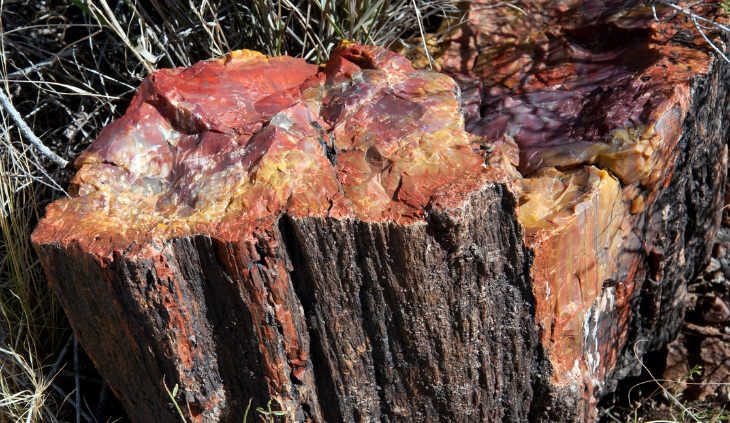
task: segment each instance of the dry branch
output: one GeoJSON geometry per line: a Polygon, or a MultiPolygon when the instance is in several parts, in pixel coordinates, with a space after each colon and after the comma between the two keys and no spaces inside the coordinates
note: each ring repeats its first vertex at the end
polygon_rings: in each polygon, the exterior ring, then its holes
{"type": "Polygon", "coordinates": [[[16,124],[21,133],[39,150],[39,152],[62,168],[68,166],[69,162],[56,154],[46,146],[43,143],[33,132],[24,121],[9,99],[1,89],[0,92],[0,102],[16,124]]]}

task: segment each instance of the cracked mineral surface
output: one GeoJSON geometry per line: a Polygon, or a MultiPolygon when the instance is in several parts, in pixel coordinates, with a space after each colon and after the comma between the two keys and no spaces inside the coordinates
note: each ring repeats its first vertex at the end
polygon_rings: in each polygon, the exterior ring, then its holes
{"type": "Polygon", "coordinates": [[[676,333],[682,311],[679,297],[714,236],[719,215],[715,208],[725,176],[726,67],[713,61],[701,39],[679,20],[659,25],[650,7],[612,8],[613,2],[524,2],[523,9],[481,7],[477,0],[438,65],[450,75],[415,68],[402,56],[379,48],[343,43],[323,67],[289,57],[271,57],[243,50],[184,69],[159,70],[144,81],[124,116],[110,124],[77,160],[70,198],[54,202],[32,236],[42,263],[83,345],[135,420],[175,421],[160,381],[179,383],[191,421],[240,421],[249,397],[263,404],[272,397],[293,421],[566,421],[590,418],[595,399],[636,369],[632,348],[637,338],[650,337],[639,349],[659,348],[676,333]]]}

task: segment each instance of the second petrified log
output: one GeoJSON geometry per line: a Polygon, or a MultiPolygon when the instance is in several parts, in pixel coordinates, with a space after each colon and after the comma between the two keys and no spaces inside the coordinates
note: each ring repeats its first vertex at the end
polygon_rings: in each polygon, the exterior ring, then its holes
{"type": "Polygon", "coordinates": [[[291,421],[366,422],[577,421],[591,418],[596,399],[640,366],[632,355],[662,346],[675,334],[682,312],[680,299],[687,280],[703,262],[717,226],[726,166],[727,66],[713,61],[698,39],[684,35],[681,23],[657,27],[648,8],[570,19],[586,8],[559,10],[569,27],[535,1],[530,12],[545,14],[525,40],[478,36],[480,25],[526,26],[524,15],[478,16],[453,48],[475,61],[443,64],[460,82],[440,73],[416,70],[402,56],[373,47],[342,45],[322,68],[288,57],[269,58],[246,50],[184,69],[161,70],[144,81],[125,116],[110,125],[78,160],[71,198],[54,202],[32,237],[45,270],[81,342],[134,421],[174,422],[176,417],[164,386],[179,385],[183,396],[178,399],[186,418],[196,422],[241,421],[250,399],[257,406],[272,401],[291,421]]]}

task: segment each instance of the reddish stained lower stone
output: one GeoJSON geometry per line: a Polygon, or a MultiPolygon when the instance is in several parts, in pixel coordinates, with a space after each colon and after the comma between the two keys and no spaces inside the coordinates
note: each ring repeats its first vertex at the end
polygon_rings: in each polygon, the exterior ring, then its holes
{"type": "MultiPolygon", "coordinates": [[[[446,73],[456,73],[467,89],[481,83],[481,113],[467,121],[467,130],[481,136],[497,151],[509,151],[509,160],[490,159],[490,166],[506,169],[520,190],[520,219],[536,258],[532,276],[542,341],[554,367],[553,382],[564,385],[584,384],[589,392],[602,388],[602,381],[613,372],[625,346],[632,312],[631,299],[639,295],[643,251],[661,236],[647,231],[639,241],[634,233],[672,178],[698,76],[709,74],[713,62],[707,45],[686,18],[657,23],[650,5],[638,5],[628,8],[616,7],[625,2],[574,1],[548,2],[537,0],[520,2],[519,7],[495,7],[489,2],[474,2],[467,13],[469,23],[453,35],[450,48],[436,62],[446,73]]],[[[668,16],[672,11],[656,6],[660,17],[668,16]]]]}
{"type": "Polygon", "coordinates": [[[730,398],[730,388],[727,383],[730,378],[730,364],[728,363],[730,355],[730,334],[724,333],[716,328],[688,323],[683,329],[678,338],[667,346],[667,354],[665,367],[662,378],[668,389],[684,401],[712,401],[718,404],[726,403],[730,398]]]}
{"type": "MultiPolygon", "coordinates": [[[[605,171],[590,166],[564,173],[550,167],[523,181],[521,220],[526,227],[528,244],[534,249],[533,285],[537,304],[537,318],[542,330],[542,335],[555,369],[555,378],[560,381],[571,380],[581,376],[573,374],[578,358],[584,356],[584,322],[587,311],[593,306],[601,292],[603,281],[612,277],[618,270],[618,255],[626,226],[623,217],[627,215],[626,205],[621,201],[621,187],[617,180],[605,171]],[[537,221],[529,219],[535,219],[534,202],[540,207],[551,203],[557,210],[537,221]],[[531,197],[546,195],[553,197],[548,199],[531,197]],[[551,187],[541,186],[547,182],[551,187]]],[[[594,368],[589,368],[590,373],[599,371],[598,363],[594,363],[594,368]]]]}

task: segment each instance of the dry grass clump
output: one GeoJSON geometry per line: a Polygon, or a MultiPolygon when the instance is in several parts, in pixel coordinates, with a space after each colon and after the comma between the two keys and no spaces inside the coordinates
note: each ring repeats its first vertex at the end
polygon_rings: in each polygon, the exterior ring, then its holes
{"type": "MultiPolygon", "coordinates": [[[[46,204],[65,193],[62,187],[70,174],[39,154],[3,106],[1,113],[2,133],[0,140],[0,280],[0,422],[53,422],[77,415],[70,405],[80,403],[80,397],[66,399],[67,393],[76,388],[60,377],[65,363],[63,346],[71,343],[68,322],[48,289],[43,272],[30,244],[30,235],[46,204]]],[[[100,47],[102,32],[74,6],[63,2],[0,2],[2,27],[0,75],[3,81],[2,92],[35,134],[60,157],[72,160],[113,116],[134,88],[128,81],[124,66],[103,57],[104,52],[123,55],[124,49],[108,37],[100,47]]]]}
{"type": "Polygon", "coordinates": [[[127,2],[113,6],[105,0],[91,0],[86,3],[73,0],[101,26],[113,32],[128,50],[147,71],[160,67],[188,66],[198,60],[222,55],[231,50],[249,48],[273,55],[287,54],[320,63],[326,60],[330,52],[341,39],[389,47],[393,43],[418,35],[422,22],[434,25],[441,22],[443,18],[457,22],[461,12],[456,0],[253,0],[242,2],[227,0],[207,0],[202,2],[161,0],[144,7],[141,2],[127,2]]]}
{"type": "Polygon", "coordinates": [[[20,354],[12,350],[0,348],[0,366],[2,370],[0,374],[0,408],[2,412],[0,416],[0,422],[27,422],[56,421],[56,404],[48,403],[47,390],[50,385],[50,380],[37,373],[36,363],[27,361],[26,357],[32,358],[33,354],[20,354]]]}
{"type": "MultiPolygon", "coordinates": [[[[0,231],[0,422],[45,422],[54,421],[59,409],[47,391],[51,383],[50,373],[44,367],[58,351],[63,338],[69,333],[64,316],[47,288],[42,270],[32,251],[29,237],[44,202],[54,197],[54,192],[63,192],[53,176],[47,174],[41,158],[35,156],[26,142],[21,138],[4,109],[0,115],[3,130],[0,142],[0,231]]],[[[3,59],[1,74],[7,76],[7,63],[3,59]]],[[[3,92],[9,88],[6,83],[3,92]]],[[[5,42],[0,47],[4,49],[5,42]]]]}
{"type": "Polygon", "coordinates": [[[27,422],[50,421],[56,413],[46,401],[50,378],[46,377],[42,369],[44,355],[52,355],[65,333],[67,324],[49,292],[37,261],[32,252],[28,237],[40,210],[37,200],[46,183],[54,184],[53,180],[43,181],[43,175],[36,180],[33,169],[35,158],[28,157],[28,148],[20,142],[15,142],[4,112],[2,116],[4,132],[0,144],[3,153],[0,159],[0,213],[0,294],[0,422],[22,421],[27,422]]]}

